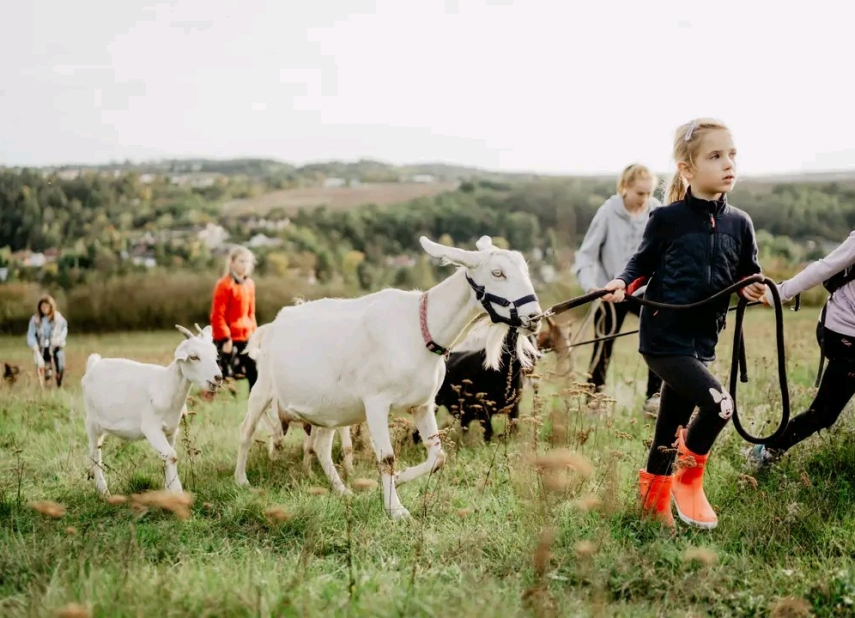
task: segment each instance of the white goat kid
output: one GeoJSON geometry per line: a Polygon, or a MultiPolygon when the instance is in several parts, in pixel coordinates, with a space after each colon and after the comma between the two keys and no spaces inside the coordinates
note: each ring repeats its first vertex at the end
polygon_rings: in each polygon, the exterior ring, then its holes
{"type": "MultiPolygon", "coordinates": [[[[257,423],[275,398],[288,417],[312,424],[319,457],[332,441],[332,429],[366,422],[382,478],[385,509],[395,519],[410,516],[397,497],[396,486],[438,470],[446,461],[437,430],[434,399],[445,377],[444,351],[467,333],[476,318],[487,312],[496,325],[487,340],[488,363],[497,368],[509,323],[519,327],[524,335],[536,332],[541,312],[525,262],[520,252],[498,249],[486,235],[477,242],[477,252],[444,246],[422,237],[419,242],[429,255],[460,267],[457,272],[425,293],[389,289],[354,299],[323,299],[281,309],[271,326],[261,350],[258,381],[250,394],[247,413],[243,423],[235,477],[237,484],[247,485],[246,459],[257,423]],[[390,411],[411,411],[427,452],[426,461],[397,473],[388,425],[390,411]]],[[[535,351],[525,335],[517,338],[520,361],[530,367],[535,351]]],[[[346,490],[333,466],[325,470],[335,490],[346,490]]]]}
{"type": "Polygon", "coordinates": [[[215,391],[222,382],[221,370],[217,362],[217,351],[212,339],[211,325],[199,330],[198,337],[182,326],[175,326],[186,338],[175,349],[173,362],[167,366],[141,363],[126,359],[102,358],[97,354],[90,355],[82,382],[86,414],[85,423],[89,439],[91,464],[90,473],[94,477],[97,490],[105,494],[109,491],[102,467],[101,448],[107,433],[129,441],[147,440],[165,463],[165,485],[168,490],[181,494],[182,489],[177,470],[177,454],[174,447],[179,431],[179,422],[186,409],[186,401],[192,384],[209,391],[215,391]]]}

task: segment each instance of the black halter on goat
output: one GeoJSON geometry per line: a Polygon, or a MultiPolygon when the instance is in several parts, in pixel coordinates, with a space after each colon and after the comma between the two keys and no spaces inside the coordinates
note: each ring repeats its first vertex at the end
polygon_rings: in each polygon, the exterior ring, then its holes
{"type": "MultiPolygon", "coordinates": [[[[752,436],[744,429],[739,418],[736,405],[737,371],[740,370],[740,381],[744,383],[748,381],[746,366],[744,337],[742,330],[744,313],[749,304],[745,299],[740,299],[736,309],[737,315],[735,328],[730,380],[730,394],[734,405],[733,418],[735,430],[747,441],[756,444],[766,444],[775,440],[782,435],[789,421],[790,415],[790,405],[786,371],[786,365],[783,320],[783,308],[777,286],[772,280],[758,274],[742,280],[724,289],[701,301],[684,305],[679,305],[657,302],[634,296],[626,296],[627,300],[652,308],[678,310],[693,309],[707,304],[721,297],[730,295],[734,292],[753,283],[762,283],[770,287],[774,301],[776,322],[776,341],[777,345],[779,385],[782,399],[782,414],[780,424],[773,434],[764,438],[752,436]]],[[[555,305],[543,313],[541,317],[547,317],[561,313],[593,301],[609,293],[605,290],[597,290],[555,305]]],[[[800,302],[797,297],[795,310],[800,302]]]]}
{"type": "Polygon", "coordinates": [[[529,303],[537,301],[537,297],[533,294],[525,296],[513,301],[495,295],[486,291],[485,287],[477,284],[467,273],[466,276],[467,281],[476,294],[476,298],[482,305],[485,309],[493,323],[504,323],[516,328],[520,327],[524,325],[517,312],[517,308],[525,305],[529,303]],[[510,317],[499,315],[493,307],[493,303],[503,307],[509,307],[510,317]]]}

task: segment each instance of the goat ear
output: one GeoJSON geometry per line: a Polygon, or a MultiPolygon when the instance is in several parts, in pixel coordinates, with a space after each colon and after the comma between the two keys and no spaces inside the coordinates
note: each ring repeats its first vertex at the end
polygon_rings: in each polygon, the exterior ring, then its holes
{"type": "Polygon", "coordinates": [[[189,356],[185,346],[181,345],[175,350],[174,356],[174,360],[178,362],[185,362],[188,360],[189,356]]]}
{"type": "Polygon", "coordinates": [[[476,247],[479,251],[483,251],[488,250],[494,247],[491,237],[485,235],[480,238],[476,243],[476,247]]]}
{"type": "Polygon", "coordinates": [[[190,339],[190,338],[194,337],[193,333],[186,328],[182,326],[178,325],[175,325],[175,327],[178,331],[182,333],[186,339],[190,339]]]}
{"type": "Polygon", "coordinates": [[[481,262],[480,256],[475,252],[453,247],[449,247],[432,241],[424,236],[420,236],[420,242],[425,252],[434,257],[443,259],[443,263],[449,263],[471,268],[478,266],[481,262]]]}
{"type": "Polygon", "coordinates": [[[213,340],[212,329],[212,325],[206,325],[200,332],[199,337],[207,341],[212,342],[213,340]]]}

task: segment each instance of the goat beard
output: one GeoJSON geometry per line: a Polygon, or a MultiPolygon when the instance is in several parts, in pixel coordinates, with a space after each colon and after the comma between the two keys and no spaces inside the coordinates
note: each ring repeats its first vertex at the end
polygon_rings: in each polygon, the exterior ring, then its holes
{"type": "MultiPolygon", "coordinates": [[[[462,346],[455,347],[455,351],[470,351],[481,349],[485,351],[484,369],[498,370],[502,368],[502,353],[507,349],[510,326],[502,323],[494,323],[486,317],[479,320],[474,324],[462,346]]],[[[516,357],[524,369],[531,369],[541,354],[531,342],[527,336],[519,334],[516,341],[516,357]]]]}

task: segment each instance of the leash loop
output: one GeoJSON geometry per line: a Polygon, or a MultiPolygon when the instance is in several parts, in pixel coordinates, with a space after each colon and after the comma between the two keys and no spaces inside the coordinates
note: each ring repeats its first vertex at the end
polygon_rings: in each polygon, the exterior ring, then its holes
{"type": "MultiPolygon", "coordinates": [[[[684,310],[694,309],[708,304],[724,296],[729,296],[740,289],[754,283],[763,283],[771,289],[775,309],[778,376],[781,395],[782,409],[781,419],[776,430],[767,437],[752,436],[744,427],[739,417],[737,402],[737,373],[743,383],[748,382],[746,352],[743,331],[745,310],[749,307],[760,303],[750,303],[741,296],[736,308],[736,321],[732,354],[729,390],[733,403],[733,420],[736,431],[745,440],[754,444],[767,444],[779,438],[785,430],[790,418],[790,402],[786,369],[786,364],[783,316],[783,308],[777,284],[760,273],[746,278],[725,288],[705,299],[692,303],[681,305],[657,302],[631,295],[626,296],[627,301],[635,302],[643,306],[657,309],[684,310]]],[[[610,293],[605,290],[595,290],[584,295],[564,301],[553,306],[544,312],[542,317],[549,317],[565,312],[593,301],[610,293]]],[[[794,310],[797,311],[800,306],[800,296],[796,296],[794,310]]],[[[607,338],[600,338],[578,344],[593,343],[607,338]]],[[[618,338],[632,333],[622,333],[609,338],[618,338]]]]}

